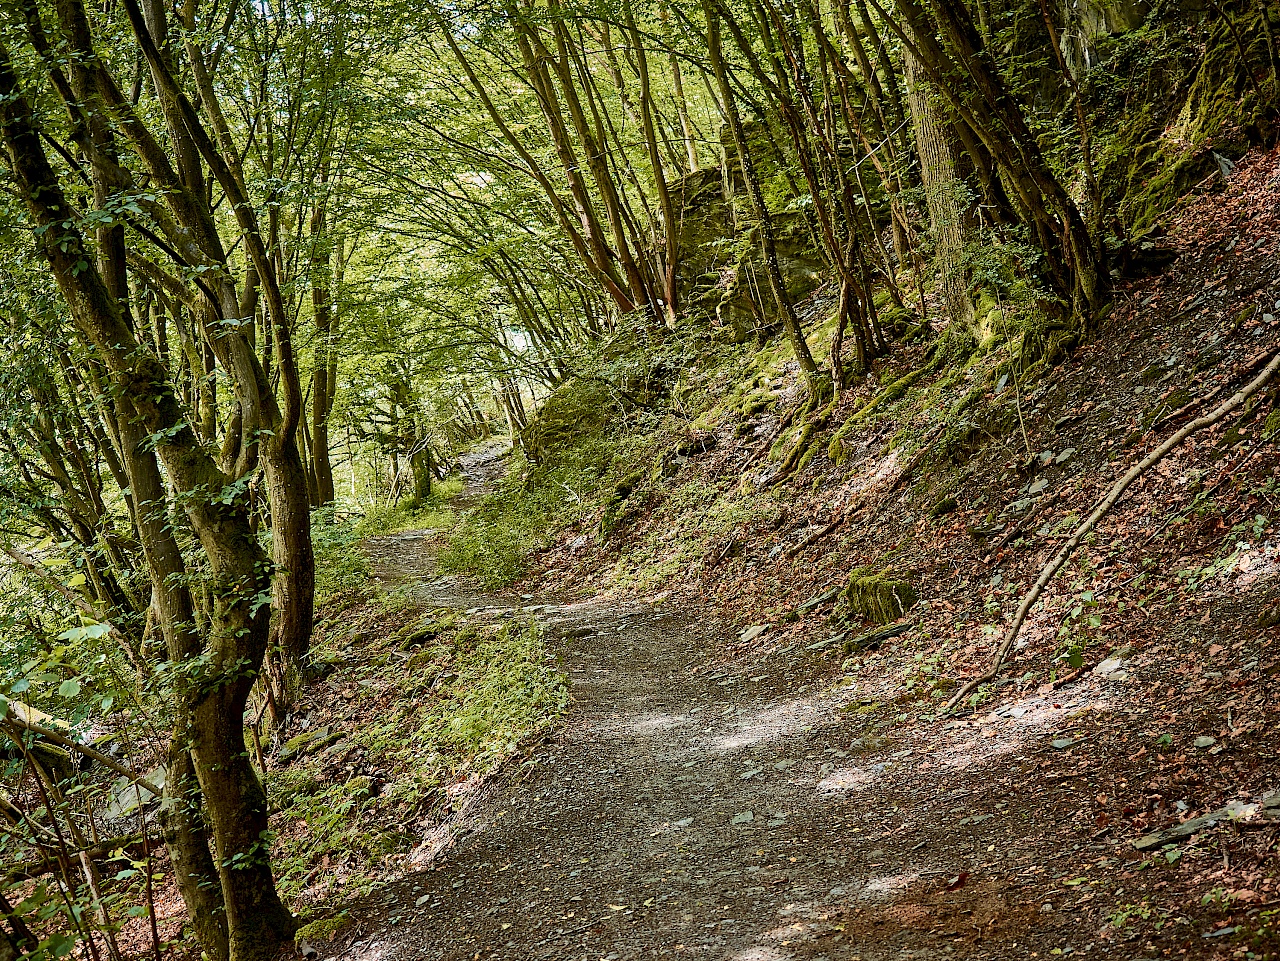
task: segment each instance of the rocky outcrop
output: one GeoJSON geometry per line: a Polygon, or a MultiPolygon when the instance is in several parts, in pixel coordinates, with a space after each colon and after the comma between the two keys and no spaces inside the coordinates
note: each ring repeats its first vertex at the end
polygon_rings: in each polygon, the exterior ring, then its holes
{"type": "MultiPolygon", "coordinates": [[[[678,287],[684,313],[713,314],[731,339],[740,342],[775,323],[777,311],[765,276],[758,234],[742,182],[731,144],[721,154],[729,159],[724,166],[697,171],[672,184],[679,254],[678,287]]],[[[812,241],[808,225],[800,212],[785,210],[773,214],[780,269],[788,293],[794,302],[812,294],[820,282],[821,254],[812,241]]],[[[777,165],[770,160],[774,151],[758,124],[747,131],[755,147],[753,156],[767,185],[778,182],[777,165]]],[[[783,203],[771,204],[776,211],[783,203]]]]}

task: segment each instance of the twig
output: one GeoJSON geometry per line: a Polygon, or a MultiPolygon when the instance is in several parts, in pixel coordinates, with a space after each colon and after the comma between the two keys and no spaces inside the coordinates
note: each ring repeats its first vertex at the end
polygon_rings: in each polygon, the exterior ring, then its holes
{"type": "Polygon", "coordinates": [[[1019,521],[1015,521],[1013,525],[992,548],[990,553],[994,555],[1003,549],[1025,530],[1030,523],[1056,504],[1063,497],[1060,490],[1041,500],[1038,504],[1034,505],[1031,511],[1019,521]]]}
{"type": "Polygon", "coordinates": [[[1081,667],[1069,675],[1052,682],[1050,686],[1051,690],[1057,690],[1066,685],[1075,681],[1085,674],[1088,668],[1081,667]]]}
{"type": "Polygon", "coordinates": [[[842,513],[817,531],[811,534],[786,552],[785,556],[789,559],[794,557],[836,529],[845,520],[845,515],[842,513]]]}
{"type": "Polygon", "coordinates": [[[1019,633],[1031,608],[1039,598],[1044,589],[1063,566],[1086,536],[1094,529],[1101,518],[1107,514],[1132,483],[1192,434],[1219,421],[1262,389],[1280,368],[1280,352],[1273,352],[1270,361],[1254,379],[1215,409],[1178,430],[1122,476],[1084,522],[1080,524],[1058,553],[1042,570],[1036,582],[1024,597],[1012,623],[996,653],[990,669],[962,686],[945,705],[941,714],[951,710],[981,684],[989,682],[997,676],[1019,633]]]}
{"type": "MultiPolygon", "coordinates": [[[[11,883],[15,881],[32,880],[43,875],[59,869],[61,862],[59,856],[53,855],[31,862],[0,865],[0,882],[11,883]]],[[[67,851],[66,856],[71,857],[87,856],[92,859],[98,859],[120,848],[126,848],[141,841],[142,834],[132,834],[113,838],[100,842],[87,849],[67,851]]]]}

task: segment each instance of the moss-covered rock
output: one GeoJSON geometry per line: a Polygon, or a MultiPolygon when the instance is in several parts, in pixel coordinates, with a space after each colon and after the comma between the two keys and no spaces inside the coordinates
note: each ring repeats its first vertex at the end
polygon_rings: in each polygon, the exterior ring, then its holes
{"type": "MultiPolygon", "coordinates": [[[[746,203],[734,146],[726,144],[727,168],[706,168],[687,175],[671,186],[677,212],[679,257],[678,275],[679,295],[686,312],[714,314],[726,339],[740,343],[776,326],[776,309],[770,294],[753,214],[746,203]]],[[[795,303],[810,295],[821,283],[822,257],[800,212],[779,210],[781,203],[771,204],[778,263],[786,291],[795,303]]],[[[767,188],[772,178],[771,165],[763,161],[773,148],[757,124],[747,132],[753,143],[753,155],[767,188]]],[[[786,193],[781,187],[769,193],[786,193]]]]}
{"type": "Polygon", "coordinates": [[[928,513],[929,517],[935,519],[951,513],[958,509],[958,500],[953,496],[948,495],[937,501],[930,509],[928,513]]]}
{"type": "Polygon", "coordinates": [[[848,613],[882,624],[887,624],[897,619],[915,606],[919,599],[916,589],[904,576],[889,569],[880,570],[870,567],[859,567],[851,572],[844,593],[844,599],[848,613]]]}
{"type": "Polygon", "coordinates": [[[448,622],[434,617],[428,616],[401,628],[395,635],[396,645],[401,650],[407,650],[421,646],[434,639],[449,626],[448,622]]]}
{"type": "Polygon", "coordinates": [[[1161,14],[1113,42],[1102,65],[1083,77],[1096,116],[1117,118],[1097,139],[1096,163],[1107,222],[1114,218],[1128,235],[1135,238],[1153,229],[1182,196],[1196,186],[1221,182],[1218,155],[1235,160],[1253,144],[1274,142],[1277,132],[1277,93],[1273,81],[1262,80],[1269,72],[1269,57],[1259,17],[1271,16],[1273,32],[1280,24],[1280,19],[1251,0],[1229,0],[1213,5],[1186,1],[1161,5],[1161,14]]]}
{"type": "Polygon", "coordinates": [[[300,944],[304,941],[315,943],[335,940],[337,934],[352,923],[352,918],[345,910],[336,915],[311,921],[299,928],[296,934],[296,943],[300,944]]]}
{"type": "Polygon", "coordinates": [[[314,753],[337,742],[346,736],[344,732],[333,729],[326,725],[295,736],[286,742],[277,758],[279,765],[284,766],[306,755],[314,753]]]}

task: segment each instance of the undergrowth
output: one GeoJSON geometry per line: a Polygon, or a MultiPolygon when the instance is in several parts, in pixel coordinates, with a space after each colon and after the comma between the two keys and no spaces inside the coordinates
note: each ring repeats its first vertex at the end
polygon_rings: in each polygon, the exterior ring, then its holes
{"type": "MultiPolygon", "coordinates": [[[[282,892],[291,897],[335,893],[340,883],[323,868],[348,864],[340,885],[345,895],[369,893],[423,840],[424,829],[447,820],[450,810],[449,785],[491,773],[561,714],[569,701],[566,678],[550,660],[534,621],[514,621],[502,624],[446,628],[425,647],[407,654],[397,650],[394,635],[364,650],[343,680],[382,704],[377,721],[357,725],[332,746],[266,774],[266,786],[277,823],[288,826],[281,833],[274,856],[282,892]],[[392,664],[400,664],[395,684],[378,690],[370,683],[386,677],[392,664]],[[343,761],[353,756],[361,760],[353,773],[343,761]]],[[[351,723],[346,718],[333,718],[331,724],[351,723]]]]}
{"type": "Polygon", "coordinates": [[[442,529],[455,522],[448,500],[463,487],[459,480],[438,484],[430,501],[415,508],[398,504],[344,517],[327,508],[318,513],[314,539],[317,562],[317,630],[312,659],[332,673],[309,688],[298,710],[301,730],[285,743],[284,750],[315,735],[314,747],[299,749],[289,761],[281,752],[263,773],[277,834],[273,857],[283,895],[314,910],[335,896],[365,895],[405,869],[410,854],[433,831],[446,831],[457,809],[451,787],[492,773],[553,722],[568,705],[567,679],[552,661],[534,620],[511,620],[496,624],[473,624],[452,610],[425,611],[407,586],[375,586],[369,560],[358,544],[367,537],[409,529],[442,529]]]}
{"type": "Polygon", "coordinates": [[[488,590],[509,586],[528,571],[531,553],[548,545],[554,532],[586,521],[602,509],[610,491],[629,474],[630,466],[652,456],[653,440],[645,433],[620,435],[601,426],[598,432],[589,433],[571,446],[557,451],[555,458],[536,465],[524,459],[476,509],[464,516],[450,534],[437,562],[441,572],[464,574],[475,578],[488,590]]]}
{"type": "Polygon", "coordinates": [[[394,504],[378,504],[365,508],[363,514],[340,511],[335,504],[313,510],[311,528],[316,571],[316,606],[321,608],[337,595],[361,588],[368,584],[371,573],[367,558],[357,547],[367,537],[407,530],[439,530],[452,526],[455,518],[449,502],[461,491],[464,483],[461,478],[452,477],[435,485],[428,501],[414,505],[402,501],[394,504]]]}

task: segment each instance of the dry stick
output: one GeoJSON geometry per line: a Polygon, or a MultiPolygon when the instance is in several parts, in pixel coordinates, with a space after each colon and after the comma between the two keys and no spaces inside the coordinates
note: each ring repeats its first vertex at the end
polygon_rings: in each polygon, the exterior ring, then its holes
{"type": "Polygon", "coordinates": [[[1132,483],[1193,433],[1216,423],[1263,388],[1280,368],[1280,352],[1276,352],[1263,370],[1248,384],[1214,410],[1181,428],[1122,476],[1084,522],[1077,528],[1058,553],[1042,570],[1035,584],[1024,597],[1012,623],[996,653],[990,669],[981,676],[971,679],[952,696],[943,708],[943,713],[950,711],[980,685],[995,679],[1011,649],[1031,608],[1039,598],[1044,589],[1102,517],[1106,515],[1132,483]]]}
{"type": "Polygon", "coordinates": [[[845,518],[847,512],[842,512],[836,518],[825,525],[816,532],[806,537],[796,545],[788,550],[785,556],[789,559],[794,557],[822,538],[836,529],[845,518]]]}
{"type": "Polygon", "coordinates": [[[1233,378],[1251,372],[1267,359],[1268,353],[1264,351],[1247,360],[1211,393],[1202,398],[1198,398],[1187,403],[1177,410],[1162,416],[1153,422],[1148,431],[1156,430],[1175,420],[1180,419],[1195,408],[1203,406],[1222,393],[1226,384],[1233,378]]]}
{"type": "MultiPolygon", "coordinates": [[[[128,768],[106,755],[76,741],[54,730],[30,723],[17,714],[11,714],[7,717],[0,718],[0,725],[24,729],[97,761],[158,797],[162,796],[162,790],[137,772],[128,768]]],[[[14,737],[11,731],[8,736],[14,737]]]]}
{"type": "Polygon", "coordinates": [[[1030,512],[1020,520],[1015,521],[1011,527],[992,548],[990,552],[992,556],[1002,550],[1018,536],[1026,531],[1033,522],[1050,509],[1061,499],[1062,491],[1057,491],[1038,504],[1033,506],[1030,512]]]}

